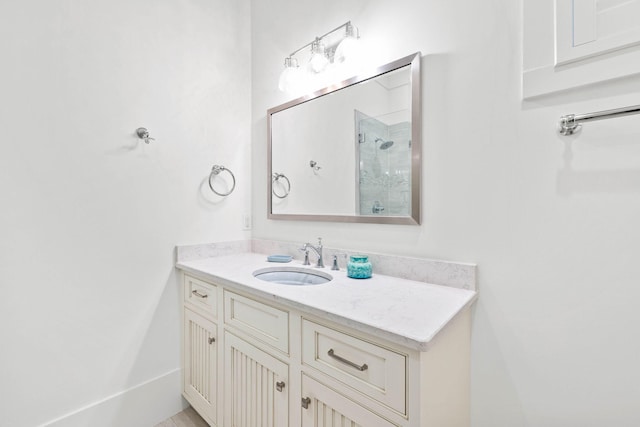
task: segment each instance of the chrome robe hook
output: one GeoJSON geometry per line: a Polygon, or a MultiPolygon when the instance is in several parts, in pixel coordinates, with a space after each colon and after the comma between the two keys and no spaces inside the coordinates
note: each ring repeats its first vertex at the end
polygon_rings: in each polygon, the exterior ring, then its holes
{"type": "Polygon", "coordinates": [[[136,134],[138,138],[143,139],[146,144],[147,144],[151,143],[149,142],[156,139],[151,137],[150,136],[149,132],[146,128],[142,127],[141,127],[136,129],[136,134]]]}

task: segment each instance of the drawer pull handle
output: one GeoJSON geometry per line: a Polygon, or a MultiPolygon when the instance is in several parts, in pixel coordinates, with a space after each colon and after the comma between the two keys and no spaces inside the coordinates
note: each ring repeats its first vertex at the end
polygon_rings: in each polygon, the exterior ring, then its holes
{"type": "Polygon", "coordinates": [[[280,381],[276,383],[276,388],[278,392],[282,392],[285,386],[285,383],[282,381],[280,381]]]}
{"type": "Polygon", "coordinates": [[[368,365],[366,364],[359,365],[340,356],[336,355],[333,349],[330,349],[327,354],[331,357],[339,361],[360,371],[364,371],[368,369],[368,365]]]}
{"type": "Polygon", "coordinates": [[[213,344],[216,340],[214,337],[210,337],[208,340],[209,344],[213,344]]]}
{"type": "Polygon", "coordinates": [[[302,398],[301,404],[302,408],[307,409],[308,409],[310,402],[311,404],[311,399],[308,397],[304,398],[302,398]]]}
{"type": "Polygon", "coordinates": [[[194,290],[193,289],[192,294],[200,298],[206,298],[209,296],[206,294],[202,294],[197,291],[198,290],[194,290]]]}

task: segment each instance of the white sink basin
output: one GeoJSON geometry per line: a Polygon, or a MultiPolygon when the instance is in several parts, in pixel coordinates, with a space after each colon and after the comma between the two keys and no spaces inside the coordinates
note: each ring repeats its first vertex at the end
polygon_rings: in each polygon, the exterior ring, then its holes
{"type": "Polygon", "coordinates": [[[296,267],[271,267],[254,271],[253,273],[254,277],[265,281],[288,285],[306,286],[307,285],[316,285],[326,283],[333,279],[332,275],[319,271],[296,267]]]}

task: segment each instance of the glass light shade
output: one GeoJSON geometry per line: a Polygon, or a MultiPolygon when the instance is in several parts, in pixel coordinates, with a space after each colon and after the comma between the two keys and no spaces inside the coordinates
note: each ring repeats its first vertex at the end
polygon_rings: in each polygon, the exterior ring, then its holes
{"type": "Polygon", "coordinates": [[[312,71],[316,73],[320,73],[326,68],[329,63],[329,61],[325,54],[321,52],[315,52],[311,57],[309,61],[309,66],[312,71]]]}
{"type": "Polygon", "coordinates": [[[294,93],[298,91],[303,84],[303,80],[302,71],[296,66],[287,66],[282,72],[279,78],[278,86],[280,91],[290,93],[294,93]]]}
{"type": "Polygon", "coordinates": [[[292,71],[292,67],[288,67],[284,69],[280,75],[278,85],[279,90],[283,92],[286,92],[289,85],[289,80],[291,76],[292,71]]]}
{"type": "Polygon", "coordinates": [[[356,57],[359,50],[359,46],[358,39],[349,36],[342,40],[335,51],[334,62],[339,63],[343,63],[348,60],[348,61],[352,61],[357,60],[356,57]]]}

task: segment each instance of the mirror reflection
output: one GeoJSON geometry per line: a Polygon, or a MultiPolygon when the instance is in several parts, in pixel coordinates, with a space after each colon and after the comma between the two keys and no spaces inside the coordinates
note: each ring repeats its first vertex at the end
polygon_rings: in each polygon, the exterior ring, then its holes
{"type": "Polygon", "coordinates": [[[418,224],[420,217],[420,168],[419,53],[381,67],[367,77],[352,79],[335,88],[329,88],[269,110],[269,219],[279,219],[418,224]]]}

